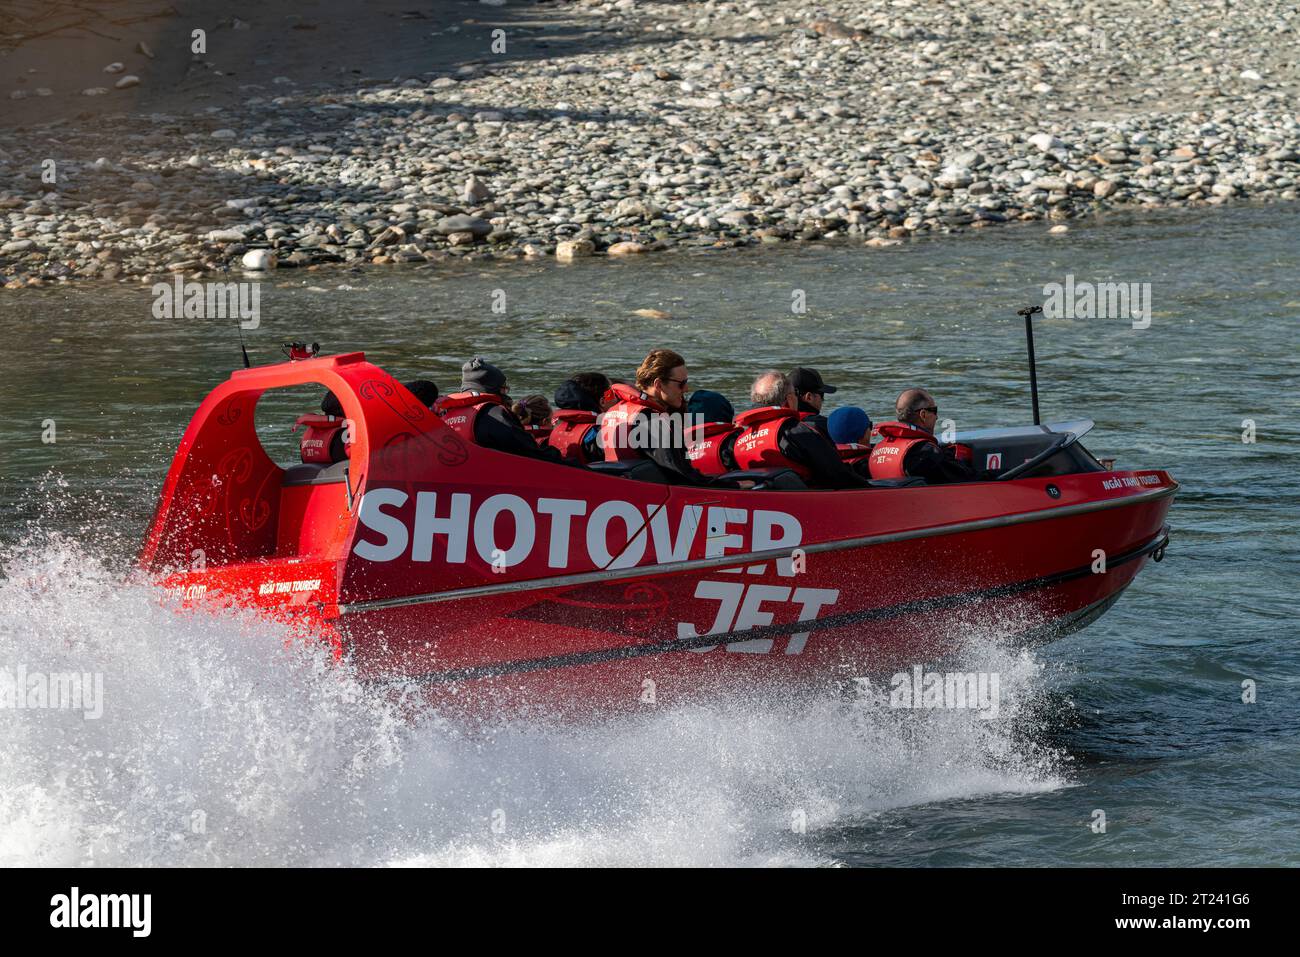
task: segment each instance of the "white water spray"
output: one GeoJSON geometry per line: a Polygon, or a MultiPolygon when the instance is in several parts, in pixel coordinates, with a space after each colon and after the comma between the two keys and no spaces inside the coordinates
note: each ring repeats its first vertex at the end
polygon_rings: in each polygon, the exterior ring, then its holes
{"type": "Polygon", "coordinates": [[[103,674],[103,717],[92,721],[69,709],[0,710],[0,865],[651,865],[818,864],[834,860],[825,835],[904,806],[984,794],[1046,790],[1062,785],[1052,754],[1039,753],[1012,731],[1028,714],[1041,667],[1029,654],[1004,652],[996,641],[973,645],[965,666],[1001,671],[1004,702],[999,721],[983,721],[973,712],[903,712],[831,698],[782,707],[734,701],[585,725],[558,726],[505,720],[490,728],[461,729],[429,713],[412,718],[316,650],[293,644],[283,628],[247,615],[177,612],[153,586],[136,581],[68,539],[46,534],[6,553],[0,583],[0,664],[37,671],[103,674]]]}

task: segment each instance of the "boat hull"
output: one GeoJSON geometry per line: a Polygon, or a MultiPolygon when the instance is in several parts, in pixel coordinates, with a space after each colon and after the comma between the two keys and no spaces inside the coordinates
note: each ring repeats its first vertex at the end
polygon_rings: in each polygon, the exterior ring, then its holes
{"type": "MultiPolygon", "coordinates": [[[[1085,624],[1110,606],[1167,539],[1166,517],[1178,484],[1163,470],[1107,471],[1077,448],[1053,476],[962,484],[821,491],[674,486],[514,456],[466,444],[397,382],[358,353],[237,371],[205,399],[180,442],[139,562],[184,603],[252,608],[330,643],[364,678],[418,688],[422,697],[446,704],[591,712],[669,704],[717,693],[778,694],[937,660],[977,633],[1038,642],[1085,624]],[[280,467],[265,454],[254,424],[256,403],[266,390],[309,384],[329,388],[340,401],[352,440],[349,459],[336,465],[280,467]]],[[[974,434],[982,461],[1031,466],[1082,432],[1073,426],[1058,433],[1039,426],[974,434]]]]}
{"type": "Polygon", "coordinates": [[[339,625],[348,655],[365,676],[413,680],[426,697],[439,703],[542,708],[551,711],[628,710],[726,693],[758,694],[824,685],[864,674],[889,673],[944,658],[971,638],[989,636],[1012,643],[1039,644],[1084,627],[1109,608],[1154,554],[1161,556],[1169,535],[1165,520],[1174,487],[1170,482],[1140,500],[1097,509],[1034,516],[1034,521],[971,519],[972,529],[939,528],[913,538],[805,549],[802,563],[752,560],[676,570],[655,569],[605,580],[529,587],[502,587],[463,597],[442,595],[423,600],[344,606],[339,625]]]}

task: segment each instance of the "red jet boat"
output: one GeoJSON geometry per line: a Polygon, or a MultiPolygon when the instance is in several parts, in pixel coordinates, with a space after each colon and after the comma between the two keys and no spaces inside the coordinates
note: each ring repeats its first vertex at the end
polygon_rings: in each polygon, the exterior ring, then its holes
{"type": "Polygon", "coordinates": [[[1046,641],[1088,624],[1113,604],[1150,558],[1161,559],[1168,537],[1165,519],[1179,485],[1163,470],[1109,470],[1081,446],[1088,421],[960,433],[979,465],[998,473],[995,481],[929,487],[912,478],[855,491],[808,491],[789,471],[747,473],[757,486],[734,490],[664,484],[652,462],[602,463],[583,469],[513,456],[466,443],[386,372],[354,353],[238,370],[207,396],[183,434],[139,561],[184,603],[252,607],[327,640],[365,676],[416,681],[435,699],[605,709],[669,702],[721,690],[785,690],[885,672],[944,655],[978,622],[1028,641],[1046,641]],[[278,464],[267,456],[254,425],[254,409],[265,392],[307,384],[333,391],[351,428],[350,458],[338,463],[278,464]]]}

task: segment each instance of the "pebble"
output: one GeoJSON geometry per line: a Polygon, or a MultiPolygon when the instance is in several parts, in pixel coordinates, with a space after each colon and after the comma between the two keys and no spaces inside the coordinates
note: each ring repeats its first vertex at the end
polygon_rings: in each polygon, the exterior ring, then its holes
{"type": "Polygon", "coordinates": [[[436,228],[437,232],[445,236],[462,232],[469,232],[474,238],[485,237],[492,231],[491,222],[464,214],[458,214],[444,218],[438,221],[436,228]]]}
{"type": "Polygon", "coordinates": [[[119,89],[124,89],[140,85],[140,77],[133,75],[126,75],[121,78],[115,83],[115,87],[119,89]]]}
{"type": "Polygon", "coordinates": [[[254,249],[245,252],[241,260],[241,264],[245,269],[257,271],[266,271],[275,269],[277,265],[277,256],[271,250],[261,249],[254,249]]]}
{"type": "Polygon", "coordinates": [[[589,257],[594,254],[595,248],[593,241],[582,239],[557,242],[555,254],[556,259],[561,262],[570,262],[575,259],[589,257]]]}
{"type": "Polygon", "coordinates": [[[1046,153],[1061,150],[1065,148],[1065,143],[1058,138],[1048,133],[1039,133],[1030,137],[1028,142],[1042,152],[1046,153]]]}
{"type": "Polygon", "coordinates": [[[644,253],[648,251],[649,247],[641,243],[633,241],[623,241],[612,244],[606,251],[608,256],[617,257],[635,255],[644,253]]]}
{"type": "Polygon", "coordinates": [[[462,194],[465,201],[469,203],[479,203],[489,201],[492,197],[492,192],[484,183],[475,176],[471,176],[466,182],[462,194]]]}

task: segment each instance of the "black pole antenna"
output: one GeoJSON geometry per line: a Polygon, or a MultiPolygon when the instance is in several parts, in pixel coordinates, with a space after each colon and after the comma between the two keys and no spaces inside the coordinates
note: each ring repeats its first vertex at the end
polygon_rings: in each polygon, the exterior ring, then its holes
{"type": "Polygon", "coordinates": [[[242,322],[237,322],[237,327],[244,367],[246,369],[251,368],[251,363],[242,336],[242,322]]]}
{"type": "Polygon", "coordinates": [[[1039,404],[1034,345],[1032,327],[1032,316],[1043,312],[1043,306],[1032,306],[1018,310],[1017,314],[1024,317],[1028,356],[1033,419],[1035,425],[1041,424],[1039,404]]]}

